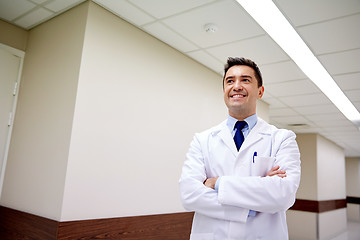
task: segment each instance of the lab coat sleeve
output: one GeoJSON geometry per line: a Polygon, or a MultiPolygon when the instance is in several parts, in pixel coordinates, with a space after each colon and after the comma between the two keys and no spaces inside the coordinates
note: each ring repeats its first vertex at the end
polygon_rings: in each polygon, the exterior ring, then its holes
{"type": "Polygon", "coordinates": [[[279,165],[281,169],[285,170],[287,176],[283,178],[277,176],[269,177],[261,177],[253,176],[249,177],[233,176],[223,176],[220,182],[219,189],[219,201],[221,204],[251,209],[259,212],[272,213],[287,210],[294,204],[297,190],[300,182],[300,155],[294,133],[287,130],[282,130],[274,137],[273,146],[274,156],[276,160],[274,165],[279,165]]]}
{"type": "Polygon", "coordinates": [[[181,198],[184,208],[190,211],[194,211],[203,215],[214,218],[225,220],[242,222],[246,222],[248,216],[249,210],[243,208],[219,203],[218,198],[218,193],[214,190],[205,186],[203,183],[207,178],[204,161],[204,157],[202,153],[200,143],[196,134],[188,152],[183,167],[181,177],[179,181],[181,198]]]}

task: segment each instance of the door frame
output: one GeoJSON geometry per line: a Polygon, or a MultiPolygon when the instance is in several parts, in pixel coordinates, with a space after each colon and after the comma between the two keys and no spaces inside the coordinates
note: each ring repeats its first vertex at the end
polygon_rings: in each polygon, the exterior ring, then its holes
{"type": "Polygon", "coordinates": [[[18,72],[17,81],[16,79],[17,86],[15,90],[14,101],[13,100],[12,112],[12,116],[9,128],[7,139],[5,145],[4,156],[0,156],[3,159],[0,174],[0,200],[1,198],[3,185],[5,174],[5,172],[7,161],[11,138],[16,110],[21,79],[22,73],[25,54],[25,52],[21,50],[16,49],[7,45],[0,43],[0,48],[20,58],[20,62],[18,72]]]}

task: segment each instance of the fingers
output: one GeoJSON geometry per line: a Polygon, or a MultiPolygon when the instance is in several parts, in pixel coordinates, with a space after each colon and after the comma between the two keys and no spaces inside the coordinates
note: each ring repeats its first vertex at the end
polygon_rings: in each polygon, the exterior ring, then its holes
{"type": "Polygon", "coordinates": [[[280,166],[275,166],[269,170],[266,175],[267,176],[277,176],[282,178],[286,177],[286,171],[284,170],[280,170],[280,166]]]}
{"type": "Polygon", "coordinates": [[[270,171],[276,171],[280,169],[280,167],[281,166],[277,165],[273,167],[272,167],[270,171]]]}
{"type": "Polygon", "coordinates": [[[204,185],[207,187],[214,189],[215,189],[215,185],[218,178],[219,177],[214,177],[216,178],[209,178],[204,181],[204,185]]]}

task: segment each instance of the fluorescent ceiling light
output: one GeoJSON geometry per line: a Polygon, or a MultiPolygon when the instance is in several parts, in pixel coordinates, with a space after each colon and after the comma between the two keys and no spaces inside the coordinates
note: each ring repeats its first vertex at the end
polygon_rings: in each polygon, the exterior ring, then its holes
{"type": "Polygon", "coordinates": [[[341,90],[336,83],[304,42],[291,25],[276,6],[271,0],[236,0],[258,23],[271,37],[292,59],[299,67],[319,88],[334,104],[349,120],[353,122],[359,127],[360,125],[360,114],[354,106],[341,90]]]}

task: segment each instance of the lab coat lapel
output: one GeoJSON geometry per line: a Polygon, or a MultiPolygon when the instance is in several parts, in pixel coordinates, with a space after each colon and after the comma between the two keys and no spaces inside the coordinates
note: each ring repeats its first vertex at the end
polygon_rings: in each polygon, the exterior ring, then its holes
{"type": "Polygon", "coordinates": [[[223,142],[229,149],[234,155],[235,156],[237,156],[238,153],[233,139],[230,132],[228,128],[225,122],[225,124],[222,124],[222,127],[218,135],[221,139],[223,142]]]}
{"type": "Polygon", "coordinates": [[[244,151],[247,148],[254,145],[257,142],[262,140],[264,136],[268,134],[266,130],[266,127],[261,119],[258,119],[258,122],[250,132],[249,134],[245,139],[240,149],[240,151],[244,151]]]}

